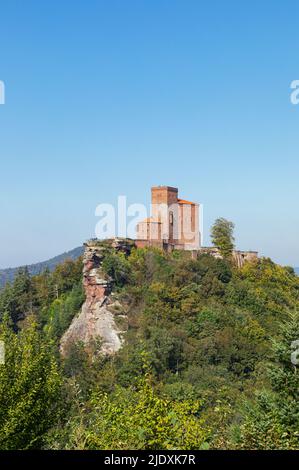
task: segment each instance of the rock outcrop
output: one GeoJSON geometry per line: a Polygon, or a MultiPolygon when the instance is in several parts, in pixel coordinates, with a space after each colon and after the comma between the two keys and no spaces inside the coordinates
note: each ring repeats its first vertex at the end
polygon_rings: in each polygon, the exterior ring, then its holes
{"type": "Polygon", "coordinates": [[[104,354],[113,354],[119,350],[123,342],[123,336],[127,329],[127,318],[120,303],[116,300],[112,291],[113,285],[113,279],[106,275],[102,268],[102,263],[106,253],[110,250],[121,251],[128,255],[134,245],[134,240],[116,238],[110,240],[101,241],[97,240],[91,240],[85,243],[85,250],[83,258],[83,283],[86,296],[85,302],[79,315],[74,318],[70,326],[63,336],[61,342],[61,352],[63,356],[67,355],[70,346],[75,343],[83,343],[87,348],[91,345],[98,344],[100,352],[104,354]]]}

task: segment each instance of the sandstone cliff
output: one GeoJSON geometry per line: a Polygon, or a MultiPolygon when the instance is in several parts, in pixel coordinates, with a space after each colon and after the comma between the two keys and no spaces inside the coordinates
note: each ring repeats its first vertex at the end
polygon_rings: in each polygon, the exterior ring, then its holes
{"type": "Polygon", "coordinates": [[[93,343],[98,342],[100,346],[100,351],[105,354],[113,354],[119,350],[123,341],[123,336],[127,329],[127,318],[120,303],[116,300],[112,291],[113,285],[113,279],[106,275],[102,268],[102,263],[107,250],[112,250],[121,251],[129,254],[134,244],[133,240],[125,239],[114,239],[105,241],[91,240],[85,243],[85,249],[83,259],[83,283],[86,296],[86,300],[82,307],[81,311],[73,320],[69,328],[62,337],[61,344],[61,353],[66,356],[71,344],[81,342],[87,347],[93,343]]]}

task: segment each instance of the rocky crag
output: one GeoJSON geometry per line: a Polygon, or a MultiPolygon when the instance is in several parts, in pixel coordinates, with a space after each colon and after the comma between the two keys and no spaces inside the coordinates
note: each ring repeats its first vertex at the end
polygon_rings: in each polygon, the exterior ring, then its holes
{"type": "Polygon", "coordinates": [[[98,344],[100,352],[108,355],[113,354],[119,350],[123,342],[123,336],[127,329],[127,317],[122,306],[116,298],[112,291],[113,287],[113,280],[102,270],[102,263],[106,253],[110,250],[114,250],[124,252],[127,256],[134,245],[134,240],[115,238],[110,240],[101,241],[95,240],[91,240],[85,243],[85,249],[83,259],[83,282],[86,298],[80,313],[74,318],[70,326],[63,336],[61,342],[61,351],[62,355],[67,355],[70,346],[75,343],[81,343],[87,348],[92,345],[98,344]]]}

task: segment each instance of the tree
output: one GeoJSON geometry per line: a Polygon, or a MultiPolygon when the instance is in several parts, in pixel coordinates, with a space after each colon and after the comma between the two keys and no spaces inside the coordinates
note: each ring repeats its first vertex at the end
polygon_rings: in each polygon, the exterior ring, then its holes
{"type": "Polygon", "coordinates": [[[130,274],[130,266],[128,262],[124,253],[107,253],[104,259],[102,264],[102,268],[105,273],[112,278],[116,286],[121,287],[129,280],[130,274]]]}
{"type": "Polygon", "coordinates": [[[271,389],[260,392],[257,397],[257,403],[253,405],[248,405],[248,410],[245,422],[241,428],[241,447],[245,449],[298,449],[299,445],[299,413],[298,390],[299,390],[298,355],[294,348],[298,351],[299,329],[299,312],[289,313],[288,321],[282,323],[280,339],[273,341],[273,358],[268,368],[268,373],[270,381],[271,389]]]}
{"type": "Polygon", "coordinates": [[[19,328],[19,322],[23,320],[28,313],[33,313],[34,301],[34,291],[31,278],[27,267],[19,269],[16,277],[12,285],[8,284],[0,295],[0,315],[2,316],[7,312],[13,323],[15,331],[19,328]]]}
{"type": "Polygon", "coordinates": [[[59,298],[60,295],[72,289],[74,285],[75,285],[82,280],[82,259],[81,257],[74,261],[70,259],[66,259],[62,264],[57,265],[55,269],[51,275],[52,291],[55,298],[59,298]]]}
{"type": "Polygon", "coordinates": [[[40,448],[43,437],[46,432],[55,422],[59,414],[60,406],[60,399],[61,381],[57,363],[50,344],[40,336],[35,320],[31,317],[26,320],[26,324],[18,334],[14,333],[6,316],[0,327],[0,340],[4,342],[5,348],[5,364],[0,365],[0,450],[7,450],[40,448]]]}
{"type": "Polygon", "coordinates": [[[201,415],[202,403],[198,400],[188,400],[172,401],[159,396],[151,384],[150,376],[146,374],[139,382],[138,386],[125,389],[117,386],[114,393],[95,392],[86,406],[80,399],[73,417],[63,428],[59,430],[61,434],[54,433],[57,447],[62,442],[63,448],[86,450],[102,450],[113,449],[117,450],[164,449],[168,450],[177,449],[194,449],[207,448],[207,440],[209,436],[209,432],[201,415]]]}
{"type": "Polygon", "coordinates": [[[211,236],[213,245],[219,249],[220,253],[224,258],[229,259],[231,258],[234,247],[234,238],[233,234],[234,226],[233,222],[231,222],[223,218],[218,218],[212,227],[211,232],[211,236]]]}

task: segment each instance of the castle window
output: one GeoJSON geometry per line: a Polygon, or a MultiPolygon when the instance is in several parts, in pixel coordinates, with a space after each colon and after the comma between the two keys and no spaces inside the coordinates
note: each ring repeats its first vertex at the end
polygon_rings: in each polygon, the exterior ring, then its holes
{"type": "Polygon", "coordinates": [[[169,214],[169,222],[172,226],[173,224],[173,214],[172,210],[169,214]]]}

